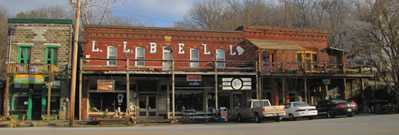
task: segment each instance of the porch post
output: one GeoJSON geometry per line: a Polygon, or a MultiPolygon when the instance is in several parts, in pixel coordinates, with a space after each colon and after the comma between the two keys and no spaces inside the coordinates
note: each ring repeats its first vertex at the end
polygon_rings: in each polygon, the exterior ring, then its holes
{"type": "Polygon", "coordinates": [[[308,88],[307,83],[307,79],[305,76],[304,81],[304,100],[307,104],[308,100],[308,88]]]}
{"type": "Polygon", "coordinates": [[[215,77],[214,75],[215,78],[214,79],[215,83],[214,81],[215,85],[214,83],[215,87],[214,85],[215,89],[215,109],[218,110],[219,109],[218,96],[218,77],[216,65],[215,63],[215,77]]]}
{"type": "Polygon", "coordinates": [[[3,100],[3,114],[4,116],[8,116],[10,115],[9,110],[9,98],[10,94],[9,96],[10,81],[9,77],[7,74],[6,79],[4,91],[3,100]]]}
{"type": "Polygon", "coordinates": [[[50,118],[51,114],[51,97],[52,93],[53,77],[54,77],[53,74],[52,68],[50,64],[49,80],[47,84],[48,89],[47,94],[47,118],[50,118]]]}
{"type": "Polygon", "coordinates": [[[363,112],[368,112],[365,96],[365,88],[364,79],[362,78],[360,79],[360,83],[361,93],[362,93],[361,95],[362,99],[361,97],[362,100],[363,112]]]}
{"type": "Polygon", "coordinates": [[[286,102],[286,97],[285,99],[286,95],[286,78],[282,78],[282,96],[283,104],[287,103],[286,102]]]}
{"type": "MultiPolygon", "coordinates": [[[[130,75],[128,72],[126,75],[126,104],[127,108],[129,107],[130,99],[130,75]]],[[[127,111],[128,109],[125,110],[127,111]]]]}
{"type": "Polygon", "coordinates": [[[80,62],[80,66],[79,77],[79,90],[78,88],[79,92],[79,100],[78,98],[79,102],[79,114],[78,112],[79,116],[79,120],[82,120],[82,112],[83,114],[82,107],[82,99],[83,95],[82,97],[83,92],[82,87],[83,89],[83,75],[82,70],[83,72],[82,67],[83,61],[81,58],[80,62]]]}
{"type": "Polygon", "coordinates": [[[175,66],[175,62],[173,59],[172,64],[172,121],[173,123],[176,119],[175,114],[175,72],[174,74],[175,66]]]}

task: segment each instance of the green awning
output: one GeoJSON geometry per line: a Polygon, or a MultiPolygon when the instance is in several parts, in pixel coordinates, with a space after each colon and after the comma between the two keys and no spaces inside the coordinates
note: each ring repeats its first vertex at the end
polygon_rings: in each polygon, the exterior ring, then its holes
{"type": "Polygon", "coordinates": [[[281,50],[301,50],[302,48],[301,46],[293,42],[284,41],[270,40],[251,39],[250,39],[247,40],[252,44],[256,46],[260,49],[264,49],[281,50]]]}

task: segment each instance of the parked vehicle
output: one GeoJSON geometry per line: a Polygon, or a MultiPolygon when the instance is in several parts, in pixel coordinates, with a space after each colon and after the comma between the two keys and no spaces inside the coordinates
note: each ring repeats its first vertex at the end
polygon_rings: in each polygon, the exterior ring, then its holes
{"type": "Polygon", "coordinates": [[[251,120],[251,119],[258,123],[262,121],[263,119],[267,118],[271,118],[277,121],[280,121],[286,114],[284,108],[284,106],[272,106],[269,100],[265,99],[262,100],[252,99],[246,103],[240,104],[240,107],[234,110],[235,114],[232,115],[234,115],[236,120],[239,121],[247,120],[251,120]]]}
{"type": "Polygon", "coordinates": [[[297,118],[301,117],[305,117],[311,119],[312,119],[318,115],[318,110],[317,112],[316,106],[311,106],[304,102],[299,102],[300,101],[296,102],[292,102],[288,103],[285,107],[286,115],[287,113],[286,118],[288,118],[290,120],[295,120],[297,118]]]}
{"type": "Polygon", "coordinates": [[[326,100],[318,102],[317,108],[318,112],[319,115],[323,115],[328,117],[329,118],[333,118],[336,116],[341,115],[345,116],[352,117],[358,109],[358,108],[357,104],[353,101],[348,101],[336,99],[332,100],[326,100]]]}

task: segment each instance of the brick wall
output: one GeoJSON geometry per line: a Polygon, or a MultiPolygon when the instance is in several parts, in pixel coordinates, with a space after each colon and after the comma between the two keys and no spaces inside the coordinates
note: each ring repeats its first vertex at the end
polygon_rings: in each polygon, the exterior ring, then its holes
{"type": "MultiPolygon", "coordinates": [[[[200,53],[200,61],[215,61],[216,55],[216,49],[223,49],[225,53],[226,61],[232,61],[242,61],[247,62],[256,61],[256,53],[252,53],[257,50],[252,46],[240,44],[243,39],[242,32],[229,32],[207,31],[181,30],[177,29],[161,28],[128,27],[108,26],[87,26],[85,32],[86,38],[86,42],[84,46],[84,57],[92,59],[107,59],[107,46],[116,46],[118,50],[118,59],[126,59],[126,53],[124,53],[123,41],[127,41],[127,48],[131,50],[129,54],[129,59],[135,59],[135,47],[145,47],[145,56],[146,60],[163,60],[163,48],[167,46],[171,46],[173,50],[173,55],[176,61],[186,61],[184,62],[176,62],[176,69],[189,67],[190,53],[190,49],[195,48],[199,49],[200,53]],[[151,47],[149,43],[156,43],[157,45],[155,54],[150,52],[151,47]],[[237,51],[238,46],[242,47],[245,50],[243,54],[239,55],[237,51]],[[179,44],[184,43],[183,51],[184,49],[184,54],[179,53],[179,44]],[[99,52],[92,51],[92,44],[95,40],[95,47],[99,49],[99,52]],[[165,37],[171,37],[170,41],[166,40],[165,37]],[[203,44],[207,44],[205,48],[203,44]],[[209,54],[205,53],[206,50],[209,54]]],[[[106,60],[90,60],[86,65],[106,66],[106,60]]],[[[123,70],[127,64],[123,61],[119,61],[118,66],[121,68],[113,68],[113,70],[123,70]]],[[[145,66],[161,66],[162,62],[147,62],[145,66]]],[[[209,65],[205,62],[200,62],[200,67],[206,67],[209,65]]],[[[97,67],[89,70],[101,69],[97,67]]]]}

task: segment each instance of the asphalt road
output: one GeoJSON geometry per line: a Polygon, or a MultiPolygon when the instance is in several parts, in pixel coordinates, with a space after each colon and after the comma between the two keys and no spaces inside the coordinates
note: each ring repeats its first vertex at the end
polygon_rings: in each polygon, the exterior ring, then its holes
{"type": "Polygon", "coordinates": [[[155,125],[149,126],[139,125],[134,127],[100,128],[19,128],[8,128],[0,129],[0,135],[318,135],[316,134],[325,135],[346,135],[344,134],[353,135],[399,135],[399,114],[395,115],[379,115],[357,116],[350,118],[322,119],[311,120],[293,121],[271,122],[265,122],[260,124],[252,123],[239,123],[217,124],[201,124],[167,125],[155,125]]]}

